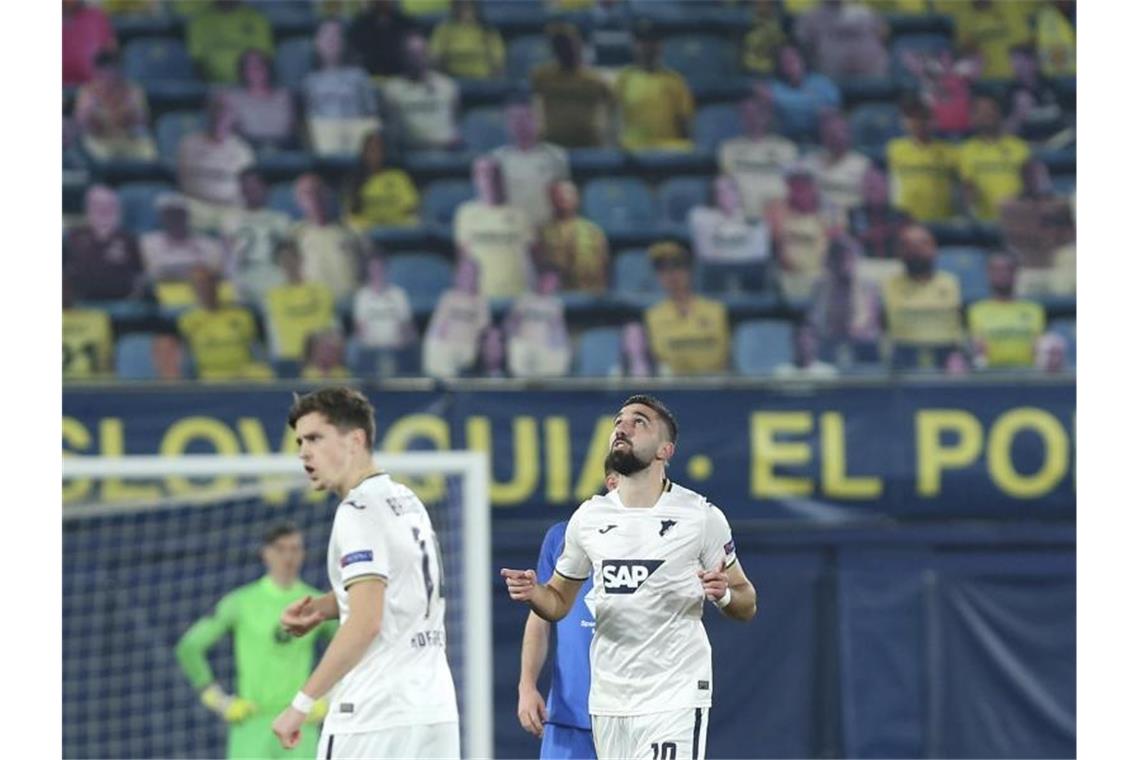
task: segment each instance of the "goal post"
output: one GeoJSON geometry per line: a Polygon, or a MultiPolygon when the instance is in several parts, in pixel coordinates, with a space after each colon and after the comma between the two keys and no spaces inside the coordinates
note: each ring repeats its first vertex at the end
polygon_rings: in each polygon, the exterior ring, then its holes
{"type": "MultiPolygon", "coordinates": [[[[449,495],[432,500],[422,497],[437,524],[442,515],[447,525],[436,524],[437,534],[456,527],[445,551],[445,572],[452,577],[461,572],[459,598],[448,595],[449,637],[456,622],[461,626],[459,655],[461,662],[457,672],[464,757],[493,757],[493,689],[491,599],[491,522],[489,495],[489,459],[484,451],[421,451],[375,454],[376,464],[420,493],[418,482],[426,492],[446,481],[449,495]]],[[[263,505],[280,502],[283,491],[292,490],[298,502],[312,493],[296,455],[201,455],[173,456],[63,457],[64,490],[81,496],[64,501],[65,546],[70,533],[79,537],[91,526],[141,519],[155,519],[163,511],[188,513],[215,505],[225,498],[251,499],[267,515],[275,508],[263,505]],[[155,494],[150,498],[129,498],[112,501],[105,498],[109,489],[100,486],[127,482],[149,484],[143,494],[155,494]]],[[[65,547],[65,642],[68,634],[68,555],[65,547]]],[[[175,527],[158,526],[145,535],[179,530],[175,527]]],[[[310,552],[324,557],[325,546],[311,545],[310,552]]],[[[331,528],[332,512],[319,516],[331,528]]],[[[166,545],[180,537],[163,534],[166,545]]],[[[130,542],[132,533],[115,540],[130,542]]],[[[97,667],[97,663],[85,663],[84,667],[97,667]]],[[[68,674],[65,649],[65,681],[68,674]]]]}

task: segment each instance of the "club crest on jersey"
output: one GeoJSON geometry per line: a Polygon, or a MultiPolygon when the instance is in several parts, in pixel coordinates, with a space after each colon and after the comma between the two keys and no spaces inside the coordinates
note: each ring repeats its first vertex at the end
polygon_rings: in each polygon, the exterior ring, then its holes
{"type": "Polygon", "coordinates": [[[602,577],[605,590],[608,594],[634,594],[646,580],[663,564],[664,560],[633,559],[631,560],[602,560],[602,577]]]}
{"type": "Polygon", "coordinates": [[[370,550],[361,550],[343,555],[340,561],[340,567],[345,567],[351,564],[362,562],[371,562],[373,559],[373,552],[370,550]]]}

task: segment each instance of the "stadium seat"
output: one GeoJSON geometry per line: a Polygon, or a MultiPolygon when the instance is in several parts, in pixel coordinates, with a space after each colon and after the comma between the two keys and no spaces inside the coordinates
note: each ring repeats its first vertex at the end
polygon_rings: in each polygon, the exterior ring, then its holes
{"type": "Polygon", "coordinates": [[[179,144],[183,137],[204,128],[204,115],[197,111],[177,111],[164,114],[156,120],[155,133],[158,152],[161,159],[172,166],[176,164],[179,144]]]}
{"type": "Polygon", "coordinates": [[[1052,177],[1052,183],[1054,192],[1062,196],[1070,196],[1076,193],[1076,174],[1064,174],[1052,177]]]}
{"type": "Polygon", "coordinates": [[[287,214],[294,220],[302,218],[302,212],[295,199],[293,182],[279,182],[271,185],[266,205],[271,209],[287,214]]]}
{"type": "Polygon", "coordinates": [[[694,124],[694,141],[698,147],[715,153],[720,143],[725,140],[743,134],[743,128],[739,115],[738,106],[734,104],[715,104],[699,108],[696,114],[694,124]]]}
{"type": "Polygon", "coordinates": [[[733,78],[739,72],[737,47],[722,35],[700,34],[685,34],[665,38],[662,47],[662,60],[665,66],[676,70],[691,84],[703,82],[718,82],[733,78]]]}
{"type": "Polygon", "coordinates": [[[854,146],[858,149],[866,151],[879,151],[884,148],[887,141],[903,133],[900,111],[895,104],[870,102],[862,104],[852,109],[849,120],[850,130],[854,146]]]}
{"type": "Polygon", "coordinates": [[[300,86],[304,78],[312,68],[314,54],[312,38],[306,37],[298,37],[284,40],[278,45],[275,55],[275,71],[277,80],[280,85],[295,90],[300,86]]]}
{"type": "Polygon", "coordinates": [[[633,249],[619,252],[614,259],[613,268],[613,288],[615,292],[625,295],[634,296],[647,296],[658,297],[663,293],[646,251],[641,249],[633,249]]]}
{"type": "Polygon", "coordinates": [[[509,78],[520,83],[528,82],[531,71],[536,66],[553,59],[549,41],[544,35],[525,35],[511,40],[507,45],[506,56],[506,71],[509,78]]]}
{"type": "Polygon", "coordinates": [[[499,108],[489,107],[470,109],[464,115],[461,122],[460,130],[465,143],[468,148],[481,153],[494,149],[507,143],[508,137],[503,112],[499,108]]]}
{"type": "Polygon", "coordinates": [[[758,376],[769,375],[779,364],[790,363],[793,359],[792,343],[793,327],[788,321],[765,319],[758,319],[741,322],[734,331],[732,345],[733,360],[738,372],[746,376],[758,376]]]}
{"type": "Polygon", "coordinates": [[[311,31],[316,22],[314,10],[316,4],[303,2],[269,2],[258,4],[258,8],[269,21],[278,39],[287,34],[296,34],[311,31]]]}
{"type": "Polygon", "coordinates": [[[986,273],[986,253],[980,249],[964,246],[948,246],[939,248],[938,261],[938,269],[955,274],[959,280],[963,302],[967,303],[985,298],[989,291],[986,273]]]}
{"type": "Polygon", "coordinates": [[[427,253],[403,253],[387,258],[387,275],[389,280],[405,290],[414,311],[430,311],[443,293],[451,287],[453,278],[452,267],[449,261],[438,255],[427,253]]]}
{"type": "Polygon", "coordinates": [[[610,179],[596,179],[586,183],[582,197],[583,215],[598,224],[608,236],[652,237],[657,229],[657,213],[652,193],[647,185],[640,179],[627,177],[610,179]]]}
{"type": "Polygon", "coordinates": [[[425,224],[450,226],[456,210],[462,203],[475,198],[474,190],[469,180],[437,180],[427,185],[423,192],[421,210],[421,218],[425,224]]]}
{"type": "Polygon", "coordinates": [[[575,352],[574,367],[574,375],[581,377],[591,377],[608,376],[612,368],[619,364],[620,355],[621,329],[616,327],[598,327],[583,331],[578,338],[575,352]]]}
{"type": "Polygon", "coordinates": [[[1077,327],[1075,319],[1055,319],[1048,322],[1047,330],[1061,335],[1066,340],[1066,355],[1069,369],[1075,371],[1077,359],[1077,327]]]}
{"type": "Polygon", "coordinates": [[[122,221],[125,228],[137,234],[153,230],[158,228],[158,217],[154,202],[160,194],[174,191],[174,187],[164,183],[142,182],[121,184],[117,189],[122,209],[122,221]]]}
{"type": "Polygon", "coordinates": [[[661,219],[672,225],[681,225],[687,228],[689,211],[695,206],[702,205],[709,200],[711,179],[692,177],[679,177],[665,181],[658,189],[658,197],[661,219]]]}
{"type": "Polygon", "coordinates": [[[199,80],[192,61],[182,40],[172,37],[149,37],[133,39],[123,47],[122,62],[124,74],[150,92],[167,88],[184,88],[205,90],[204,84],[199,80]]]}
{"type": "Polygon", "coordinates": [[[156,368],[154,364],[152,350],[154,338],[153,333],[130,333],[122,336],[117,342],[115,350],[115,372],[117,377],[122,380],[156,380],[158,376],[156,368]]]}

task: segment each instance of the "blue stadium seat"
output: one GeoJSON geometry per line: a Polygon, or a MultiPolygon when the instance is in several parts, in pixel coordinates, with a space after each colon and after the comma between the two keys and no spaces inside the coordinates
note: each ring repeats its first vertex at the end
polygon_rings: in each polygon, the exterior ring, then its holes
{"type": "Polygon", "coordinates": [[[743,131],[737,104],[715,104],[699,108],[696,114],[694,124],[694,140],[697,146],[703,149],[714,152],[722,141],[741,135],[743,131]]]}
{"type": "Polygon", "coordinates": [[[403,253],[387,258],[387,271],[388,279],[405,290],[414,311],[431,311],[441,294],[452,286],[453,276],[451,263],[443,257],[428,253],[403,253]]]}
{"type": "Polygon", "coordinates": [[[506,56],[506,71],[509,78],[518,82],[527,82],[533,68],[538,65],[550,61],[553,57],[548,39],[543,35],[526,35],[512,39],[507,45],[506,56]]]}
{"type": "Polygon", "coordinates": [[[315,4],[310,2],[278,2],[257,3],[258,10],[263,13],[274,29],[275,35],[279,39],[284,33],[297,33],[312,29],[317,20],[314,13],[315,4]]]}
{"type": "Polygon", "coordinates": [[[271,209],[287,214],[293,219],[300,219],[303,214],[295,199],[293,181],[273,183],[270,189],[266,205],[271,209]]]}
{"type": "Polygon", "coordinates": [[[148,37],[133,39],[123,47],[122,64],[125,75],[142,86],[149,92],[171,88],[205,89],[204,84],[199,80],[192,61],[182,40],[175,37],[148,37]]]}
{"type": "Polygon", "coordinates": [[[953,49],[953,43],[950,35],[935,33],[909,33],[896,36],[890,43],[890,57],[892,74],[901,82],[913,82],[913,78],[906,69],[902,62],[902,56],[904,52],[911,51],[921,54],[934,54],[953,49]]]}
{"type": "Polygon", "coordinates": [[[620,362],[621,329],[616,327],[599,327],[585,330],[579,336],[575,352],[574,375],[581,377],[609,376],[610,370],[620,362]]]}
{"type": "Polygon", "coordinates": [[[503,113],[501,109],[493,107],[483,107],[469,110],[464,115],[461,122],[460,130],[467,148],[482,153],[506,144],[508,139],[503,113]]]}
{"type": "Polygon", "coordinates": [[[692,207],[705,204],[709,199],[711,178],[679,177],[663,182],[658,189],[658,197],[661,218],[668,223],[687,227],[689,211],[692,207]]]}
{"type": "Polygon", "coordinates": [[[156,120],[155,135],[159,155],[161,160],[171,165],[175,165],[177,161],[178,146],[184,136],[204,128],[204,115],[197,111],[177,111],[164,114],[156,120]]]}
{"type": "Polygon", "coordinates": [[[437,180],[427,185],[422,195],[421,218],[425,224],[450,226],[456,210],[462,203],[475,198],[475,192],[469,180],[437,180]]]}
{"type": "Polygon", "coordinates": [[[761,376],[771,374],[777,365],[791,362],[793,358],[792,339],[794,330],[792,324],[783,320],[759,319],[745,321],[739,324],[734,331],[732,345],[733,361],[738,372],[747,376],[761,376]]]}
{"type": "Polygon", "coordinates": [[[853,144],[857,149],[868,151],[878,151],[883,149],[887,141],[903,133],[900,113],[897,105],[889,103],[878,103],[873,102],[862,104],[851,110],[849,124],[853,144]]]}
{"type": "Polygon", "coordinates": [[[153,359],[152,348],[155,334],[149,333],[130,333],[122,336],[117,342],[115,350],[115,368],[116,376],[122,380],[154,380],[158,378],[157,372],[153,359]]]}
{"type": "Polygon", "coordinates": [[[608,179],[594,179],[585,185],[582,198],[583,215],[596,223],[610,236],[629,236],[638,237],[653,236],[657,228],[656,205],[649,187],[640,179],[627,177],[608,179]]]}
{"type": "Polygon", "coordinates": [[[299,87],[304,78],[312,69],[314,57],[313,43],[310,37],[298,37],[284,40],[277,47],[275,55],[275,72],[278,83],[291,89],[295,89],[299,87]]]}
{"type": "Polygon", "coordinates": [[[117,189],[121,204],[124,228],[140,234],[158,228],[158,216],[154,201],[161,193],[172,192],[176,189],[169,184],[149,182],[134,182],[120,185],[117,189]]]}
{"type": "Polygon", "coordinates": [[[701,34],[684,34],[665,38],[662,47],[662,61],[666,67],[674,69],[692,84],[703,82],[717,82],[732,78],[738,73],[738,53],[735,45],[723,35],[701,34]]]}
{"type": "Polygon", "coordinates": [[[939,249],[937,269],[955,274],[959,280],[963,302],[966,303],[985,298],[989,291],[986,269],[987,254],[982,250],[966,246],[946,246],[939,249]]]}
{"type": "Polygon", "coordinates": [[[1046,331],[1058,333],[1066,340],[1066,353],[1069,369],[1075,371],[1077,359],[1077,327],[1075,319],[1056,319],[1049,321],[1046,331]]]}
{"type": "Polygon", "coordinates": [[[642,249],[632,249],[618,252],[613,263],[613,290],[618,293],[631,296],[647,296],[658,297],[663,293],[646,251],[642,249]]]}

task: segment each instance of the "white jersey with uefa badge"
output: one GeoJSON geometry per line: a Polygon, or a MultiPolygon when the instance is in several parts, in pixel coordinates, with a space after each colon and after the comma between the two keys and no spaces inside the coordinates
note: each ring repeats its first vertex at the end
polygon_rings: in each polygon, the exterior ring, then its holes
{"type": "Polygon", "coordinates": [[[336,511],[328,548],[327,564],[329,580],[337,600],[341,626],[351,616],[347,588],[355,581],[368,578],[386,579],[381,629],[361,660],[329,693],[329,711],[324,723],[325,734],[366,733],[390,728],[458,721],[455,689],[446,656],[445,603],[441,596],[442,570],[436,537],[426,509],[413,491],[382,473],[371,476],[349,491],[336,511]]]}
{"type": "Polygon", "coordinates": [[[722,512],[698,493],[668,481],[657,503],[651,508],[625,508],[616,489],[582,504],[568,522],[563,553],[555,566],[558,574],[576,581],[594,575],[596,629],[591,648],[592,679],[589,700],[590,715],[627,716],[712,706],[712,650],[701,620],[706,600],[697,571],[717,569],[723,560],[727,568],[737,561],[729,524],[722,512]]]}

